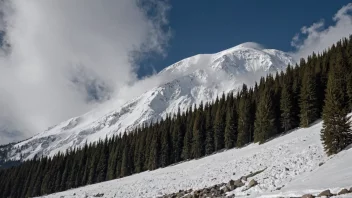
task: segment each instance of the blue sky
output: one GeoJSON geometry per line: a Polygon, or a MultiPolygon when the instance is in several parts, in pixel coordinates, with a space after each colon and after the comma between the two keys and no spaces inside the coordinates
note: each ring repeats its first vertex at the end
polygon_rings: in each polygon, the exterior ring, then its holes
{"type": "Polygon", "coordinates": [[[160,84],[166,83],[167,79],[158,81],[151,75],[178,61],[197,54],[218,52],[245,42],[256,42],[267,47],[289,52],[299,49],[290,54],[296,58],[305,57],[315,51],[324,50],[338,40],[352,33],[352,3],[347,0],[298,0],[294,1],[276,0],[265,1],[261,0],[141,0],[89,1],[84,0],[66,1],[18,1],[6,0],[0,2],[0,33],[4,33],[6,46],[0,49],[0,88],[3,94],[0,100],[0,144],[24,139],[72,117],[80,115],[111,99],[120,103],[127,101],[160,84]],[[295,36],[295,48],[290,45],[295,36]]]}
{"type": "Polygon", "coordinates": [[[241,43],[250,41],[259,43],[268,48],[278,49],[284,51],[290,51],[295,50],[291,47],[290,43],[295,34],[298,33],[303,26],[308,26],[323,19],[326,27],[332,23],[332,18],[336,12],[343,6],[350,2],[349,0],[299,0],[292,1],[274,0],[270,1],[252,0],[237,0],[208,1],[198,0],[173,0],[171,3],[171,9],[169,13],[169,23],[172,33],[168,48],[166,48],[167,54],[165,58],[160,57],[155,57],[141,63],[138,75],[141,77],[158,71],[182,59],[196,54],[205,53],[214,53],[232,47],[241,43]]]}

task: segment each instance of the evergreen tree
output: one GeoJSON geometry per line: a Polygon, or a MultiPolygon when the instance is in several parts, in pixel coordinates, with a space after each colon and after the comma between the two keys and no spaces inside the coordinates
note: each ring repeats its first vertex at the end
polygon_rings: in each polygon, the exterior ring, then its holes
{"type": "Polygon", "coordinates": [[[164,167],[170,164],[171,148],[171,143],[169,131],[168,132],[165,128],[162,134],[161,148],[161,152],[160,163],[161,167],[164,167]]]}
{"type": "Polygon", "coordinates": [[[249,123],[250,123],[251,111],[251,107],[247,91],[247,87],[245,85],[242,89],[242,93],[241,93],[239,101],[238,116],[238,134],[236,146],[241,147],[245,145],[251,141],[251,131],[249,123]]]}
{"type": "Polygon", "coordinates": [[[266,88],[263,94],[260,99],[260,101],[258,105],[256,113],[256,117],[254,125],[254,142],[264,143],[262,142],[264,142],[271,137],[278,131],[276,131],[275,122],[275,117],[274,112],[273,103],[272,99],[273,95],[272,91],[268,90],[271,88],[266,88]]]}
{"type": "Polygon", "coordinates": [[[311,69],[308,68],[303,78],[301,91],[300,96],[300,123],[301,127],[307,127],[313,122],[318,119],[319,111],[317,101],[318,100],[316,90],[316,84],[315,77],[312,72],[311,69]]]}
{"type": "Polygon", "coordinates": [[[203,124],[203,115],[202,110],[201,108],[197,110],[195,119],[193,125],[193,136],[192,151],[193,157],[198,158],[203,156],[205,152],[204,150],[204,146],[205,138],[203,124]]]}
{"type": "Polygon", "coordinates": [[[293,95],[292,84],[289,83],[291,82],[285,82],[284,81],[283,86],[281,93],[280,107],[281,113],[281,124],[285,132],[291,129],[297,125],[296,122],[294,115],[294,100],[293,95]]]}
{"type": "Polygon", "coordinates": [[[232,148],[235,146],[237,139],[236,141],[237,135],[237,122],[236,111],[232,108],[228,107],[227,109],[226,124],[224,137],[225,143],[225,148],[228,149],[232,148]]]}
{"type": "Polygon", "coordinates": [[[335,63],[334,68],[330,70],[329,75],[326,93],[325,101],[325,105],[323,111],[323,128],[321,131],[321,136],[324,146],[324,148],[328,155],[335,154],[337,153],[352,143],[352,132],[351,127],[350,116],[347,116],[348,110],[348,105],[345,86],[344,71],[345,68],[341,57],[341,54],[337,54],[337,59],[335,63]]]}
{"type": "Polygon", "coordinates": [[[127,176],[130,175],[130,165],[129,160],[130,162],[129,153],[129,149],[130,149],[128,144],[126,144],[123,150],[122,160],[121,169],[121,177],[127,176]]]}
{"type": "Polygon", "coordinates": [[[206,112],[206,124],[205,128],[206,134],[205,153],[208,155],[213,153],[214,151],[214,137],[213,126],[213,122],[211,114],[212,110],[209,106],[206,112]]]}
{"type": "Polygon", "coordinates": [[[222,108],[221,107],[223,106],[219,106],[215,117],[214,126],[214,135],[215,133],[214,140],[214,146],[216,151],[217,151],[224,148],[224,135],[225,125],[223,119],[223,115],[224,113],[222,108]]]}

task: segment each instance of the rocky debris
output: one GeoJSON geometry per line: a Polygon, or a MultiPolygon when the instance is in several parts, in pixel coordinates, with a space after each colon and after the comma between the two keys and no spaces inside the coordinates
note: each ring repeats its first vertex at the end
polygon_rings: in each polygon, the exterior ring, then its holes
{"type": "Polygon", "coordinates": [[[320,194],[319,193],[317,197],[321,197],[325,196],[329,197],[334,195],[329,191],[331,190],[326,190],[322,191],[320,194]]]}
{"type": "MultiPolygon", "coordinates": [[[[243,177],[239,178],[241,179],[235,180],[230,180],[230,181],[226,183],[222,183],[196,190],[191,189],[187,190],[180,190],[176,193],[165,195],[158,198],[209,198],[215,197],[222,198],[235,198],[235,194],[227,195],[225,194],[245,185],[242,181],[243,177]]],[[[328,189],[323,191],[316,196],[309,194],[302,195],[301,198],[305,198],[328,197],[332,197],[338,195],[342,195],[352,193],[352,186],[349,191],[345,188],[341,189],[338,194],[334,194],[328,189]]],[[[259,184],[256,180],[252,179],[244,189],[242,189],[242,192],[247,190],[259,184]]],[[[99,194],[92,196],[95,197],[101,197],[105,194],[101,193],[103,194],[99,194]]],[[[280,190],[283,186],[279,188],[276,190],[280,190]]],[[[247,194],[248,197],[251,194],[247,194]]]]}
{"type": "Polygon", "coordinates": [[[344,189],[341,189],[337,195],[341,195],[350,193],[351,192],[346,189],[346,188],[342,188],[344,189]]]}
{"type": "Polygon", "coordinates": [[[302,198],[313,198],[315,197],[311,194],[306,194],[301,197],[302,198]]]}
{"type": "Polygon", "coordinates": [[[104,195],[104,193],[99,193],[97,194],[92,196],[95,197],[103,197],[104,195]]]}
{"type": "MultiPolygon", "coordinates": [[[[248,179],[249,178],[254,176],[264,171],[265,169],[258,171],[245,176],[243,176],[236,180],[231,180],[226,183],[215,184],[215,185],[201,189],[195,190],[191,189],[187,190],[179,190],[178,192],[166,195],[161,196],[160,198],[193,198],[214,197],[223,197],[234,198],[235,196],[234,194],[226,196],[227,193],[232,191],[238,188],[245,186],[245,183],[248,179]]],[[[258,182],[253,179],[248,183],[248,187],[244,190],[246,190],[254,186],[258,185],[258,182]]]]}
{"type": "Polygon", "coordinates": [[[257,185],[259,183],[255,180],[253,179],[249,182],[248,187],[249,188],[251,188],[257,185]]]}

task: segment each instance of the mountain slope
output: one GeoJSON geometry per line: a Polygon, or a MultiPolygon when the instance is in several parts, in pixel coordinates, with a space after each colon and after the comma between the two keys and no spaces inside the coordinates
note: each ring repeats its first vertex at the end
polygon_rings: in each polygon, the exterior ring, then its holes
{"type": "Polygon", "coordinates": [[[251,144],[243,148],[237,149],[232,149],[199,159],[190,161],[159,169],[152,171],[148,171],[126,177],[53,194],[44,197],[93,197],[94,195],[103,193],[105,197],[156,197],[192,188],[194,190],[200,189],[222,183],[227,182],[231,179],[235,180],[243,176],[260,170],[264,170],[246,181],[244,186],[228,193],[239,197],[299,197],[306,193],[319,194],[322,190],[331,189],[334,194],[342,188],[350,189],[352,182],[352,168],[350,165],[352,154],[352,149],[345,150],[336,155],[329,157],[325,155],[320,139],[320,131],[322,127],[322,122],[320,121],[308,128],[303,128],[292,131],[276,138],[261,145],[255,144],[251,144]],[[255,179],[259,184],[249,189],[247,187],[251,179],[255,179]]]}
{"type": "Polygon", "coordinates": [[[94,110],[82,116],[76,117],[61,123],[27,140],[12,146],[11,151],[7,153],[7,159],[22,160],[30,159],[36,156],[49,155],[53,155],[59,152],[64,152],[66,149],[84,145],[87,142],[91,142],[124,132],[146,123],[154,122],[164,117],[169,113],[174,113],[179,109],[183,111],[193,105],[208,101],[214,100],[218,95],[239,89],[243,83],[251,85],[262,76],[270,72],[280,71],[285,69],[288,64],[294,64],[293,60],[289,55],[277,50],[269,49],[262,49],[258,44],[252,43],[245,43],[215,54],[203,54],[184,59],[166,68],[156,75],[156,78],[162,79],[163,83],[146,92],[121,106],[110,106],[108,113],[99,109],[94,110]]]}

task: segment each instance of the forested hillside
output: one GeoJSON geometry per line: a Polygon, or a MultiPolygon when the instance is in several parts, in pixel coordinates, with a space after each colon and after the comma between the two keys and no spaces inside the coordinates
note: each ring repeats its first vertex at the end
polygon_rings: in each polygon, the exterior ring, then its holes
{"type": "Polygon", "coordinates": [[[322,133],[322,138],[327,154],[335,154],[344,148],[352,142],[352,136],[347,114],[352,108],[352,37],[339,41],[328,50],[320,54],[313,54],[306,60],[302,59],[298,65],[292,65],[288,67],[285,73],[279,73],[262,78],[254,87],[247,87],[245,84],[240,92],[222,96],[212,103],[199,104],[183,113],[179,112],[175,115],[168,115],[165,120],[161,120],[156,124],[148,126],[142,126],[134,131],[86,145],[82,148],[75,148],[65,153],[60,153],[52,158],[48,157],[27,161],[17,167],[0,171],[0,197],[25,197],[41,195],[122,177],[148,170],[152,170],[182,161],[202,157],[226,149],[237,147],[242,147],[251,142],[257,142],[262,143],[277,135],[297,127],[307,127],[322,116],[324,123],[322,133]]]}

